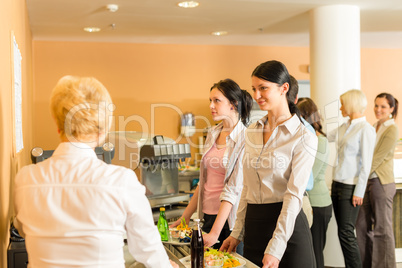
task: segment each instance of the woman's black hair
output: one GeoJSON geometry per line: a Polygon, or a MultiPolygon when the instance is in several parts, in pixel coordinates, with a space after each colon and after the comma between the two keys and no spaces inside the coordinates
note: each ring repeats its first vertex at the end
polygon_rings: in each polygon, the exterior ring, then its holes
{"type": "Polygon", "coordinates": [[[246,90],[242,90],[236,82],[230,79],[224,79],[214,84],[211,89],[217,88],[230,102],[235,108],[239,114],[241,120],[244,125],[247,126],[249,122],[249,118],[253,102],[253,100],[251,96],[246,90]]]}
{"type": "Polygon", "coordinates": [[[322,125],[320,115],[318,111],[318,109],[316,105],[312,99],[307,97],[305,98],[300,98],[297,103],[297,105],[296,105],[301,113],[301,115],[314,129],[316,131],[320,133],[324,136],[326,136],[322,129],[322,125]]]}
{"type": "Polygon", "coordinates": [[[299,110],[294,102],[295,101],[290,95],[290,90],[292,86],[290,76],[288,71],[285,65],[280,62],[275,60],[271,60],[263,63],[256,67],[251,75],[264,80],[275,83],[281,86],[285,83],[289,83],[289,89],[286,95],[289,108],[291,114],[296,114],[301,121],[301,115],[299,110]]]}
{"type": "Polygon", "coordinates": [[[378,95],[377,95],[375,99],[380,98],[386,98],[388,103],[390,107],[390,108],[394,108],[393,112],[391,113],[393,118],[396,119],[397,116],[399,103],[397,99],[393,97],[394,96],[388,93],[382,93],[378,95]]]}

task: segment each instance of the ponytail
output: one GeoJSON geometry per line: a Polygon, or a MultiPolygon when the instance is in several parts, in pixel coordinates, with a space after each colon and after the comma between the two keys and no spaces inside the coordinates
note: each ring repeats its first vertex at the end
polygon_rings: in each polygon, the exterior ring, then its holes
{"type": "Polygon", "coordinates": [[[239,103],[238,108],[238,114],[239,112],[240,119],[245,126],[247,126],[249,122],[250,113],[252,108],[253,103],[253,99],[249,92],[245,91],[247,90],[242,90],[241,103],[239,103]]]}
{"type": "Polygon", "coordinates": [[[295,101],[293,101],[289,99],[289,95],[288,94],[286,95],[289,109],[291,114],[296,114],[301,122],[304,124],[301,118],[301,113],[300,111],[294,102],[295,101]]]}
{"type": "Polygon", "coordinates": [[[395,120],[397,116],[399,103],[397,99],[395,98],[394,97],[395,102],[394,111],[393,109],[392,115],[395,120]]]}

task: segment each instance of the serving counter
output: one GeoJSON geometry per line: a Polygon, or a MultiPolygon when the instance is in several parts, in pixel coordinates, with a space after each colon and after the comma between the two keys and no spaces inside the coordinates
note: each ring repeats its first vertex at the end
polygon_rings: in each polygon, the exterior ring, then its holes
{"type": "MultiPolygon", "coordinates": [[[[128,268],[145,268],[145,266],[141,263],[135,261],[135,260],[129,252],[128,250],[128,246],[126,244],[123,249],[124,251],[125,267],[128,268]]],[[[180,268],[185,268],[185,267],[180,261],[170,250],[165,247],[165,249],[168,255],[169,259],[170,259],[178,264],[180,268]]]]}
{"type": "MultiPolygon", "coordinates": [[[[189,252],[189,247],[187,246],[183,246],[180,251],[180,252],[173,253],[172,247],[169,247],[169,245],[165,245],[165,249],[170,259],[178,264],[180,268],[189,268],[191,267],[188,262],[187,260],[190,253],[189,252]],[[177,255],[181,256],[181,258],[177,257],[177,255]]],[[[142,268],[146,267],[143,264],[136,262],[134,258],[131,255],[128,250],[128,246],[126,244],[124,247],[124,255],[126,268],[142,268]]],[[[254,264],[240,255],[236,253],[232,253],[232,255],[240,259],[242,259],[247,263],[241,268],[258,268],[258,266],[254,264]]],[[[175,246],[176,250],[179,248],[175,246]]]]}
{"type": "Polygon", "coordinates": [[[396,183],[396,193],[394,198],[393,207],[393,227],[395,239],[395,247],[398,248],[402,248],[402,183],[396,183]]]}

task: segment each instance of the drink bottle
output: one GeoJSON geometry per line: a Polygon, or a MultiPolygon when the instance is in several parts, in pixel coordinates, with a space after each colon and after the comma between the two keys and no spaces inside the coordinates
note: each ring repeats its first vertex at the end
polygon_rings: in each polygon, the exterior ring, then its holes
{"type": "Polygon", "coordinates": [[[204,246],[201,228],[200,227],[200,219],[195,219],[195,225],[193,228],[190,246],[191,248],[191,268],[203,268],[204,266],[204,246]]]}
{"type": "Polygon", "coordinates": [[[165,208],[163,207],[160,208],[160,213],[157,225],[158,230],[160,234],[162,242],[163,241],[168,241],[169,237],[169,230],[168,223],[166,219],[165,212],[165,208]]]}

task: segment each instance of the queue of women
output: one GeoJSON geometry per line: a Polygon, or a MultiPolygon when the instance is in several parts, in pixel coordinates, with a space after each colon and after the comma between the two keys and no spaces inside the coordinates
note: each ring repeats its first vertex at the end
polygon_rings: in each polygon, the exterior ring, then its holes
{"type": "MultiPolygon", "coordinates": [[[[341,112],[348,121],[329,133],[324,132],[317,106],[311,98],[295,99],[295,93],[290,92],[295,83],[282,62],[271,60],[256,66],[251,76],[252,96],[231,79],[221,80],[212,86],[209,93],[210,109],[214,121],[220,123],[210,129],[205,144],[205,149],[200,168],[200,181],[190,202],[182,216],[188,223],[195,210],[204,222],[204,246],[230,251],[236,251],[257,265],[264,268],[289,267],[305,268],[324,267],[323,251],[326,241],[326,231],[333,212],[338,225],[338,234],[346,267],[396,267],[392,223],[392,206],[395,189],[393,174],[393,154],[398,136],[398,129],[394,121],[397,115],[398,102],[391,94],[383,93],[376,97],[374,112],[378,121],[372,126],[367,122],[363,114],[368,102],[361,90],[350,90],[340,96],[341,112]],[[337,145],[337,157],[332,179],[331,193],[327,188],[325,177],[329,152],[328,143],[334,141],[337,145]],[[256,122],[248,125],[253,98],[267,115],[256,122]],[[302,206],[306,194],[311,204],[313,219],[311,229],[302,206]],[[313,189],[305,192],[311,173],[314,180],[313,189]]],[[[97,80],[70,77],[61,79],[54,91],[51,103],[53,116],[57,124],[62,142],[53,159],[44,161],[40,166],[24,168],[17,176],[15,191],[16,221],[26,238],[30,267],[45,267],[50,264],[83,266],[99,263],[107,267],[124,267],[118,233],[126,229],[130,253],[148,267],[177,267],[167,256],[163,249],[146,200],[144,188],[139,184],[134,172],[111,165],[101,165],[102,172],[91,174],[85,171],[101,168],[98,160],[87,151],[102,143],[110,126],[104,122],[100,126],[97,112],[90,114],[83,113],[80,119],[68,124],[65,112],[81,102],[105,101],[111,104],[111,99],[105,88],[97,80]],[[90,193],[85,206],[86,221],[77,217],[83,214],[65,206],[67,201],[77,205],[85,193],[90,193]],[[95,237],[108,251],[107,255],[95,254],[99,249],[91,249],[95,237]],[[46,230],[41,230],[39,219],[35,219],[36,214],[46,214],[46,230]],[[23,208],[31,201],[26,196],[36,196],[41,202],[31,204],[29,210],[23,208]],[[76,146],[69,146],[68,135],[84,142],[76,146]],[[46,250],[62,243],[63,254],[46,250]],[[61,175],[63,165],[71,169],[67,178],[61,175]],[[105,206],[98,206],[99,200],[109,200],[105,206]],[[102,221],[94,220],[97,215],[105,215],[102,221]],[[137,193],[135,197],[127,193],[128,189],[137,193]],[[77,252],[88,252],[88,257],[82,255],[77,252]],[[63,195],[63,203],[56,195],[63,195]],[[44,238],[40,235],[42,231],[48,235],[44,238]],[[89,116],[94,117],[92,121],[85,120],[89,116]],[[92,161],[85,161],[90,156],[92,161]],[[108,243],[113,238],[114,244],[108,243]],[[100,99],[89,99],[96,96],[100,99]]],[[[180,218],[170,226],[180,224],[180,218]]]]}
{"type": "MultiPolygon", "coordinates": [[[[183,215],[187,221],[198,208],[198,217],[205,219],[205,245],[228,251],[236,250],[254,263],[264,268],[273,267],[324,267],[323,251],[326,243],[326,232],[333,212],[338,225],[338,234],[346,267],[395,267],[395,253],[392,226],[392,205],[395,188],[393,173],[393,155],[398,136],[398,130],[394,120],[397,114],[398,102],[391,94],[383,93],[375,98],[375,115],[378,120],[373,128],[366,120],[364,114],[367,104],[365,94],[359,90],[350,90],[340,96],[342,117],[348,117],[348,121],[329,133],[324,133],[318,109],[312,98],[296,98],[291,90],[295,81],[281,62],[269,61],[257,66],[251,76],[253,97],[261,109],[268,112],[267,116],[248,126],[249,100],[248,93],[244,91],[233,81],[228,79],[220,81],[210,89],[210,108],[214,120],[222,122],[211,129],[206,140],[206,150],[202,159],[200,182],[190,203],[183,215]],[[337,161],[333,172],[331,194],[326,184],[325,177],[329,154],[329,142],[337,142],[337,161]],[[302,207],[303,197],[307,194],[312,208],[313,222],[310,229],[302,207]],[[306,187],[312,171],[314,181],[314,187],[306,193],[306,187]],[[225,153],[218,151],[226,147],[225,153]]],[[[179,220],[171,226],[179,224],[179,220]]]]}

